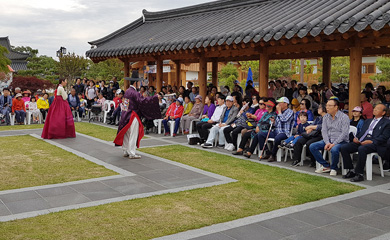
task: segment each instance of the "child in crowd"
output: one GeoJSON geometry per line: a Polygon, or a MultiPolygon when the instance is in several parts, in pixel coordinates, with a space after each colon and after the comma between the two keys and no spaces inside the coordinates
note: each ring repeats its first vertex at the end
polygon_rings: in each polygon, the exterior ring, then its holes
{"type": "Polygon", "coordinates": [[[80,102],[80,109],[82,109],[83,116],[85,113],[86,108],[87,104],[87,101],[84,99],[82,94],[80,92],[78,95],[80,102]]]}
{"type": "Polygon", "coordinates": [[[289,148],[293,148],[294,145],[304,132],[306,127],[309,126],[308,120],[308,116],[307,112],[300,112],[298,116],[300,120],[300,124],[297,125],[297,131],[296,135],[294,135],[286,139],[279,147],[282,148],[288,147],[289,148]]]}
{"type": "Polygon", "coordinates": [[[97,104],[101,106],[102,107],[102,111],[105,111],[106,110],[106,106],[104,104],[106,100],[103,96],[103,94],[101,93],[99,93],[98,96],[97,104]]]}
{"type": "Polygon", "coordinates": [[[30,101],[28,105],[28,109],[32,114],[33,119],[33,123],[37,123],[39,121],[39,117],[40,111],[37,106],[36,98],[34,96],[30,98],[30,101]]]}

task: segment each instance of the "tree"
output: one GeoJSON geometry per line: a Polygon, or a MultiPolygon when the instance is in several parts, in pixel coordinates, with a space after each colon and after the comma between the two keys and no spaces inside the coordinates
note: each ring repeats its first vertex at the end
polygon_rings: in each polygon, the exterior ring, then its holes
{"type": "Polygon", "coordinates": [[[53,81],[59,78],[59,77],[57,73],[57,61],[56,61],[51,57],[49,57],[45,55],[42,55],[38,57],[37,56],[31,57],[27,59],[28,62],[27,66],[28,70],[22,70],[18,72],[19,75],[24,76],[34,76],[40,78],[49,80],[53,82],[55,82],[53,81]]]}
{"type": "Polygon", "coordinates": [[[36,49],[32,49],[31,47],[27,46],[20,46],[14,47],[16,46],[11,46],[11,49],[14,51],[24,53],[30,54],[31,57],[35,57],[37,56],[39,51],[36,49]]]}
{"type": "Polygon", "coordinates": [[[9,59],[4,55],[8,53],[10,53],[9,52],[6,47],[4,47],[0,45],[0,72],[8,73],[9,71],[8,66],[6,66],[11,64],[11,63],[10,59],[9,59]]]}
{"type": "Polygon", "coordinates": [[[123,62],[118,59],[108,59],[110,60],[103,61],[96,64],[89,60],[88,62],[89,66],[89,70],[87,70],[86,75],[89,78],[100,80],[106,80],[110,79],[115,76],[120,77],[118,76],[123,76],[123,70],[122,72],[123,66],[123,62]]]}
{"type": "Polygon", "coordinates": [[[372,80],[376,80],[382,82],[389,81],[390,79],[390,58],[388,57],[379,57],[378,59],[377,57],[376,64],[377,68],[382,72],[375,75],[370,77],[372,80]]]}
{"type": "Polygon", "coordinates": [[[292,76],[295,72],[291,69],[291,60],[271,60],[269,66],[269,78],[271,79],[288,78],[292,76]]]}
{"type": "Polygon", "coordinates": [[[54,84],[49,81],[40,79],[36,77],[15,76],[10,86],[13,90],[14,89],[17,87],[21,88],[23,90],[29,90],[33,92],[33,93],[37,91],[39,89],[47,89],[54,88],[54,84]]]}
{"type": "Polygon", "coordinates": [[[88,60],[81,56],[77,55],[73,52],[74,53],[69,53],[59,58],[59,61],[57,65],[58,67],[58,72],[60,76],[60,77],[68,79],[68,85],[72,84],[74,79],[78,76],[82,76],[86,71],[88,66],[88,60]]]}
{"type": "Polygon", "coordinates": [[[237,69],[233,64],[229,63],[221,69],[221,70],[218,74],[219,85],[223,86],[227,86],[231,89],[233,89],[234,85],[234,81],[237,80],[239,73],[237,69]]]}
{"type": "Polygon", "coordinates": [[[349,80],[350,64],[349,57],[333,57],[331,63],[331,81],[334,82],[342,82],[347,83],[349,80]]]}

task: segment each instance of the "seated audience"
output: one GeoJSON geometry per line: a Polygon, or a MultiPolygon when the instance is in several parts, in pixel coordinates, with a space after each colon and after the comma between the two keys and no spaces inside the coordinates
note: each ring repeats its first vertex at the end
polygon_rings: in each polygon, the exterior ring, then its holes
{"type": "Polygon", "coordinates": [[[208,138],[209,133],[209,129],[220,122],[220,120],[221,116],[224,111],[225,107],[226,107],[225,102],[226,97],[225,96],[221,94],[222,95],[218,95],[217,99],[218,105],[215,109],[212,116],[207,121],[207,118],[202,118],[201,122],[197,124],[197,130],[200,136],[201,143],[204,143],[208,138]]]}
{"type": "Polygon", "coordinates": [[[288,138],[283,142],[282,141],[281,147],[284,147],[293,148],[293,147],[297,141],[305,131],[305,129],[308,125],[309,126],[308,120],[308,116],[307,112],[301,111],[298,116],[300,122],[296,127],[297,131],[295,135],[291,136],[288,138]]]}
{"type": "Polygon", "coordinates": [[[188,134],[189,132],[190,125],[192,121],[192,120],[199,119],[201,112],[202,114],[203,106],[202,101],[202,97],[201,95],[197,95],[195,98],[195,103],[192,108],[190,113],[186,115],[181,118],[180,125],[181,129],[183,129],[183,134],[188,134]]]}
{"type": "MultiPolygon", "coordinates": [[[[74,111],[79,114],[79,117],[82,118],[83,111],[80,107],[80,100],[79,98],[76,94],[76,89],[72,87],[71,92],[68,96],[68,101],[70,108],[72,112],[74,111]]],[[[76,117],[75,115],[74,117],[76,117]]]]}
{"type": "Polygon", "coordinates": [[[361,130],[365,120],[363,119],[362,114],[362,108],[358,106],[356,106],[352,111],[352,118],[350,122],[350,125],[356,127],[357,129],[357,134],[360,133],[361,130]]]}
{"type": "Polygon", "coordinates": [[[162,122],[164,126],[165,130],[165,136],[170,135],[170,129],[168,125],[168,121],[175,121],[175,126],[173,134],[173,136],[174,138],[177,134],[178,129],[180,125],[180,120],[183,114],[184,110],[183,103],[183,99],[180,97],[176,99],[176,102],[172,103],[169,107],[166,113],[166,115],[162,122]]]}
{"type": "Polygon", "coordinates": [[[224,108],[220,118],[219,123],[215,124],[210,130],[210,134],[208,136],[207,140],[203,145],[202,143],[202,147],[207,148],[212,148],[214,140],[217,134],[219,133],[219,138],[218,146],[221,147],[225,147],[225,139],[223,130],[233,123],[236,118],[238,113],[238,109],[234,104],[234,97],[230,96],[229,95],[226,99],[226,107],[224,108]]]}
{"type": "Polygon", "coordinates": [[[189,96],[185,96],[184,99],[184,103],[183,108],[184,106],[184,111],[183,116],[187,115],[191,112],[193,105],[193,103],[191,101],[189,96]]]}
{"type": "Polygon", "coordinates": [[[313,124],[308,126],[305,128],[305,132],[301,135],[302,137],[298,139],[295,143],[293,147],[294,151],[293,152],[293,161],[292,166],[298,166],[301,160],[302,151],[304,146],[306,145],[306,150],[307,148],[306,154],[309,155],[310,159],[311,159],[311,163],[310,167],[315,167],[315,161],[314,157],[309,150],[310,145],[315,142],[322,140],[322,136],[321,134],[323,117],[327,114],[326,108],[324,103],[323,103],[319,105],[318,112],[319,116],[314,120],[313,124]]]}
{"type": "Polygon", "coordinates": [[[28,106],[28,111],[32,113],[33,123],[37,123],[39,120],[40,111],[37,106],[36,98],[33,96],[32,98],[31,96],[28,106]]]}
{"type": "Polygon", "coordinates": [[[366,163],[367,156],[369,153],[378,152],[384,159],[386,154],[387,142],[390,137],[390,120],[383,118],[386,113],[386,106],[382,104],[378,104],[374,109],[373,113],[374,117],[373,119],[367,119],[364,124],[361,132],[352,140],[354,141],[344,145],[339,149],[343,158],[344,168],[349,170],[347,174],[342,178],[351,178],[351,182],[359,182],[364,180],[363,174],[366,163]],[[358,161],[356,167],[354,168],[350,154],[358,151],[358,161]]]}
{"type": "Polygon", "coordinates": [[[16,121],[19,125],[23,125],[26,115],[25,103],[24,102],[22,99],[22,94],[19,93],[15,95],[15,96],[12,103],[12,115],[16,114],[15,115],[15,119],[16,121]]]}
{"type": "Polygon", "coordinates": [[[270,118],[275,118],[276,116],[276,110],[275,106],[276,106],[275,102],[274,102],[270,100],[267,102],[265,102],[267,112],[264,113],[262,117],[257,123],[255,130],[251,129],[242,135],[242,138],[239,144],[237,151],[232,154],[235,155],[243,155],[248,140],[256,138],[256,140],[252,142],[253,144],[252,143],[249,150],[252,154],[254,151],[258,144],[257,137],[256,133],[257,134],[260,132],[268,132],[268,131],[270,127],[270,118]]]}
{"type": "Polygon", "coordinates": [[[369,101],[370,101],[372,93],[370,92],[362,92],[360,96],[361,102],[361,106],[363,110],[363,118],[365,119],[369,119],[373,118],[373,107],[369,101]]]}
{"type": "Polygon", "coordinates": [[[326,104],[327,114],[323,117],[322,130],[322,134],[323,140],[316,142],[311,144],[309,148],[315,159],[322,166],[314,172],[319,173],[330,173],[331,176],[337,176],[337,167],[339,160],[339,153],[340,147],[344,144],[348,143],[349,139],[349,131],[350,121],[348,116],[339,110],[339,102],[337,97],[331,97],[326,104]],[[331,160],[331,165],[323,159],[322,150],[330,151],[332,162],[331,160]]]}
{"type": "Polygon", "coordinates": [[[0,114],[1,114],[5,117],[7,126],[8,125],[10,125],[10,117],[9,115],[12,111],[12,98],[10,94],[10,90],[8,88],[4,88],[3,91],[3,95],[0,96],[0,114]]]}
{"type": "Polygon", "coordinates": [[[299,114],[302,112],[303,112],[307,113],[308,117],[307,121],[312,121],[314,120],[314,116],[311,110],[309,110],[311,106],[311,104],[309,100],[307,99],[302,99],[300,103],[300,111],[296,112],[294,118],[294,127],[295,127],[299,124],[300,124],[299,114]]]}
{"type": "Polygon", "coordinates": [[[42,96],[44,97],[39,98],[37,102],[37,106],[41,113],[43,118],[44,121],[46,117],[46,115],[48,112],[50,104],[49,106],[48,96],[49,97],[48,93],[46,93],[42,96]]]}

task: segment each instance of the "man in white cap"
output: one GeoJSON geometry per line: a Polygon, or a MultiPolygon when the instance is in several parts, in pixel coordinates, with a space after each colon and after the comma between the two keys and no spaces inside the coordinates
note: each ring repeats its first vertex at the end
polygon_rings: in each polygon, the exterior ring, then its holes
{"type": "Polygon", "coordinates": [[[239,109],[233,104],[234,100],[235,99],[231,96],[227,96],[229,97],[226,97],[226,103],[225,101],[226,106],[220,118],[220,122],[215,125],[210,129],[210,133],[208,136],[206,143],[202,144],[202,147],[207,148],[212,148],[214,140],[218,132],[219,134],[219,140],[218,147],[225,147],[225,139],[223,130],[235,121],[236,118],[239,111],[239,109]]]}
{"type": "MultiPolygon", "coordinates": [[[[269,138],[274,138],[274,142],[273,147],[271,151],[271,155],[267,154],[261,159],[268,159],[268,162],[272,162],[276,160],[276,155],[278,150],[278,146],[281,144],[282,140],[284,140],[291,136],[291,130],[293,126],[294,122],[294,112],[288,107],[290,103],[287,97],[282,97],[277,100],[276,112],[277,114],[276,118],[271,118],[270,120],[275,128],[269,132],[269,138]]],[[[265,141],[267,137],[268,132],[263,132],[257,135],[260,148],[263,150],[264,144],[268,144],[265,141]]]]}

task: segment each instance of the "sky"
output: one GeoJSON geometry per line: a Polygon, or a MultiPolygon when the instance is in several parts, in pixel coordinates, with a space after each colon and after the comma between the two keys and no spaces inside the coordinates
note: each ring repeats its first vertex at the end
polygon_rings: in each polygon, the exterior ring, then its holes
{"type": "Polygon", "coordinates": [[[141,17],[143,9],[154,12],[193,5],[213,1],[211,0],[114,0],[7,0],[0,0],[0,5],[3,10],[0,16],[0,37],[9,37],[12,46],[28,46],[39,50],[39,55],[45,55],[50,56],[56,59],[56,51],[62,46],[66,48],[68,52],[75,52],[76,54],[85,56],[85,52],[91,48],[88,42],[99,39],[111,33],[141,17]]]}

